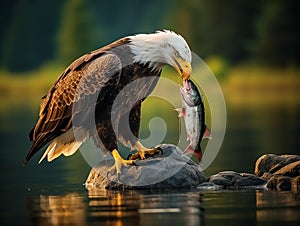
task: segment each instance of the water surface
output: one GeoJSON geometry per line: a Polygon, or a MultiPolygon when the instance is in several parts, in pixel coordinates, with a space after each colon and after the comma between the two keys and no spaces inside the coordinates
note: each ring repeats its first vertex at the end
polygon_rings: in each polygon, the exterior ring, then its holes
{"type": "MultiPolygon", "coordinates": [[[[35,155],[27,166],[23,167],[23,160],[31,144],[27,139],[27,134],[36,119],[32,109],[26,105],[0,113],[0,133],[1,161],[0,168],[2,181],[1,186],[1,192],[0,217],[2,225],[175,225],[300,225],[300,200],[299,193],[255,190],[221,191],[186,190],[182,191],[130,191],[118,192],[99,190],[88,191],[84,188],[83,184],[88,175],[90,167],[84,160],[79,152],[68,158],[59,158],[51,163],[43,162],[37,165],[40,155],[35,155]]],[[[300,108],[296,106],[292,108],[280,107],[262,107],[254,109],[228,109],[228,125],[223,146],[214,162],[205,172],[208,176],[222,170],[233,170],[241,172],[253,172],[255,160],[264,153],[288,154],[299,154],[300,146],[299,134],[300,128],[300,108]]]]}
{"type": "Polygon", "coordinates": [[[116,191],[98,190],[86,191],[82,186],[74,185],[68,185],[64,186],[58,186],[32,187],[26,191],[23,191],[23,199],[13,213],[3,213],[7,216],[4,223],[18,225],[150,225],[187,225],[191,226],[202,225],[285,225],[299,225],[300,219],[300,197],[299,193],[246,190],[232,191],[203,191],[199,190],[171,191],[116,191]]]}

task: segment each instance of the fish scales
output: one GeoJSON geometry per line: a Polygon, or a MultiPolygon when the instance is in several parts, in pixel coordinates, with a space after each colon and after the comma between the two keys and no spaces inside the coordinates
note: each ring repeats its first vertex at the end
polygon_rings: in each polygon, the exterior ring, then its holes
{"type": "Polygon", "coordinates": [[[202,151],[200,146],[202,139],[209,138],[210,140],[211,135],[205,123],[205,111],[204,106],[201,95],[196,85],[189,79],[184,81],[183,86],[179,89],[182,97],[182,108],[177,109],[179,113],[179,117],[183,117],[187,134],[187,139],[190,143],[185,150],[184,153],[185,154],[195,153],[194,154],[200,162],[202,158],[202,151]]]}

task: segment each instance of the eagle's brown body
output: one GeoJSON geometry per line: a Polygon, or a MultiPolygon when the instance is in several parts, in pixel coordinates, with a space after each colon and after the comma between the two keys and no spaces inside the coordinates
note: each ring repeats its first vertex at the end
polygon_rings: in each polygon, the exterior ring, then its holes
{"type": "Polygon", "coordinates": [[[162,70],[154,70],[146,64],[134,63],[132,53],[129,46],[130,42],[130,38],[123,38],[109,45],[82,56],[71,64],[61,75],[43,99],[41,104],[38,122],[29,134],[29,138],[33,142],[24,162],[27,163],[34,154],[49,142],[52,142],[41,160],[50,152],[60,145],[62,149],[70,146],[69,151],[57,151],[56,155],[53,155],[53,159],[57,157],[61,154],[69,155],[74,153],[83,141],[89,137],[92,137],[99,148],[104,151],[111,151],[117,148],[117,143],[120,138],[133,146],[138,139],[140,123],[141,104],[145,97],[148,96],[155,86],[162,70]],[[120,122],[116,133],[113,128],[111,111],[115,99],[121,90],[133,81],[137,81],[127,94],[135,98],[137,102],[133,103],[128,103],[128,99],[124,98],[116,106],[117,116],[116,121],[120,122]],[[82,134],[78,137],[74,136],[74,128],[79,128],[82,134]],[[122,126],[129,114],[130,132],[128,126],[122,126]],[[147,82],[137,79],[147,77],[147,82]]]}

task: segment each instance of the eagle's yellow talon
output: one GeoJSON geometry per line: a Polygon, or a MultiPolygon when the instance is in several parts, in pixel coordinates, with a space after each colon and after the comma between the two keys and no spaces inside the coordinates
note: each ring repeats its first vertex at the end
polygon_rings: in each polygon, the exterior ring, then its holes
{"type": "Polygon", "coordinates": [[[146,155],[150,155],[151,156],[159,152],[160,150],[158,148],[154,148],[150,149],[146,148],[138,141],[135,146],[138,151],[129,158],[130,160],[134,160],[139,158],[143,160],[144,159],[146,158],[146,155]]]}
{"type": "Polygon", "coordinates": [[[145,151],[143,150],[139,151],[138,152],[138,153],[140,157],[142,160],[145,159],[145,151]]]}
{"type": "Polygon", "coordinates": [[[130,165],[134,165],[134,161],[132,160],[125,160],[120,156],[119,152],[115,149],[111,152],[114,158],[115,162],[115,164],[111,167],[114,168],[115,166],[117,173],[117,174],[121,174],[121,169],[122,165],[125,166],[130,165]]]}

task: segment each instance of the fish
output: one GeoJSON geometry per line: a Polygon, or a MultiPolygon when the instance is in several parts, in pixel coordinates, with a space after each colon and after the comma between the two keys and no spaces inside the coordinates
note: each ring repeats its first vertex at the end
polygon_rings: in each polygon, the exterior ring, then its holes
{"type": "Polygon", "coordinates": [[[182,108],[175,109],[179,112],[178,118],[183,116],[187,135],[187,138],[190,142],[182,154],[188,155],[189,154],[194,154],[200,163],[202,159],[202,151],[200,146],[202,139],[211,139],[211,133],[205,123],[205,111],[204,106],[201,95],[199,90],[193,81],[189,79],[183,81],[183,86],[180,87],[180,92],[182,99],[182,108]]]}

